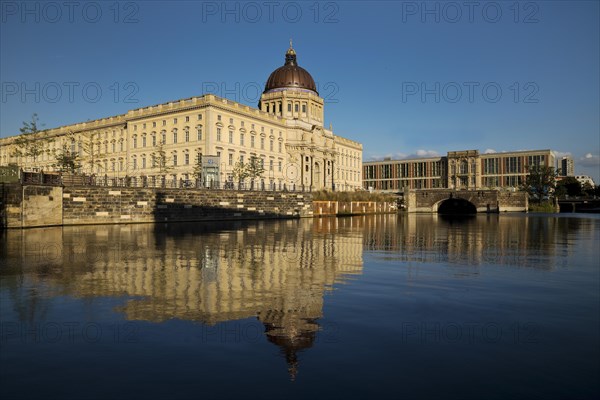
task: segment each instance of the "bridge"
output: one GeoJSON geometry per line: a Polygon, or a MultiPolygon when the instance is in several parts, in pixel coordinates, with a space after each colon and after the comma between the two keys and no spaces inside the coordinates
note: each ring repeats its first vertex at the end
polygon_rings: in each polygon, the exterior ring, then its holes
{"type": "Polygon", "coordinates": [[[526,192],[516,192],[492,190],[461,190],[439,189],[425,189],[423,190],[411,190],[404,194],[405,205],[408,212],[438,213],[459,214],[489,213],[506,212],[525,212],[528,208],[528,197],[526,192]]]}
{"type": "Polygon", "coordinates": [[[558,200],[558,202],[561,212],[581,212],[600,213],[600,199],[594,198],[562,198],[558,200]]]}

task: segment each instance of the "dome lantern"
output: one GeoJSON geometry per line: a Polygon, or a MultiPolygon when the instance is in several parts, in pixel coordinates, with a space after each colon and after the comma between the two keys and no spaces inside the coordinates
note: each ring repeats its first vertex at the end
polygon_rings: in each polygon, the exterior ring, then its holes
{"type": "Polygon", "coordinates": [[[292,42],[290,39],[290,46],[285,55],[285,61],[284,65],[278,68],[271,73],[266,83],[264,93],[272,92],[290,89],[292,90],[311,91],[318,95],[315,83],[311,75],[302,67],[298,66],[296,53],[292,46],[292,42]]]}

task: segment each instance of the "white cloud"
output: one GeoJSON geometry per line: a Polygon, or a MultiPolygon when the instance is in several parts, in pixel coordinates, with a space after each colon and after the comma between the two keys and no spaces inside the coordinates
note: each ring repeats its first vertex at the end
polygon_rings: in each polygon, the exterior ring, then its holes
{"type": "Polygon", "coordinates": [[[590,153],[586,153],[584,157],[579,158],[578,163],[580,165],[586,167],[596,167],[600,166],[600,156],[598,155],[594,155],[590,153]]]}
{"type": "Polygon", "coordinates": [[[416,151],[415,155],[419,157],[435,157],[439,156],[439,153],[437,151],[433,150],[426,150],[420,149],[416,151]]]}
{"type": "Polygon", "coordinates": [[[487,148],[484,152],[484,154],[488,154],[497,153],[497,151],[493,149],[488,148],[488,150],[487,148]]]}
{"type": "Polygon", "coordinates": [[[383,155],[371,155],[365,158],[366,161],[381,161],[387,158],[394,160],[411,159],[418,158],[439,157],[439,153],[434,150],[427,150],[419,149],[414,153],[410,154],[404,153],[400,153],[402,152],[392,154],[390,153],[383,155]]]}
{"type": "Polygon", "coordinates": [[[553,153],[556,159],[560,159],[563,157],[572,157],[572,153],[571,152],[553,151],[553,153]]]}

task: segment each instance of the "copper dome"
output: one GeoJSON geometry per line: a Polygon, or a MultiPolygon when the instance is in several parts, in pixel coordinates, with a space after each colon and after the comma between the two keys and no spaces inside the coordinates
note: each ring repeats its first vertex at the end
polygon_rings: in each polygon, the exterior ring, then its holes
{"type": "Polygon", "coordinates": [[[288,89],[310,90],[318,94],[315,83],[311,75],[304,69],[297,64],[296,53],[290,43],[290,47],[286,53],[284,66],[278,68],[271,73],[266,83],[264,93],[288,89]]]}

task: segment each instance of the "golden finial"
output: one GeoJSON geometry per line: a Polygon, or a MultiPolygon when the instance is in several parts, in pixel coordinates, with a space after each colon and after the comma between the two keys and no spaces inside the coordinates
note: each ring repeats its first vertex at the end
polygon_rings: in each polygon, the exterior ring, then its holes
{"type": "Polygon", "coordinates": [[[287,52],[286,53],[286,54],[291,55],[296,55],[296,53],[292,46],[292,40],[290,37],[290,46],[287,52]]]}

